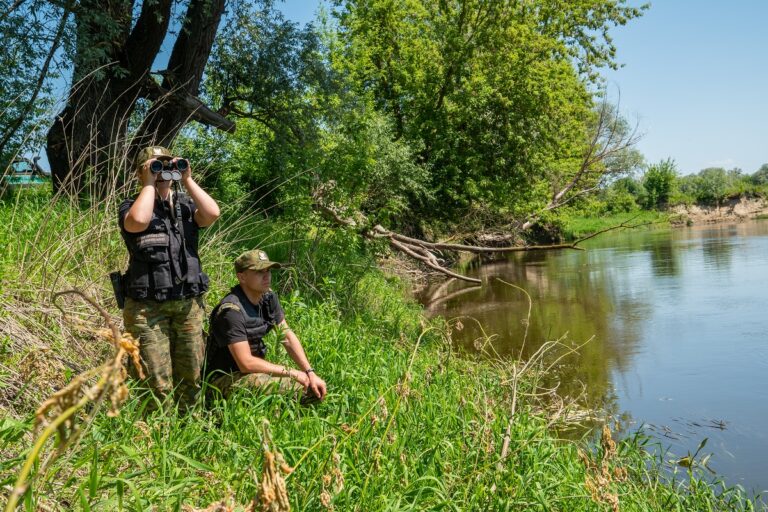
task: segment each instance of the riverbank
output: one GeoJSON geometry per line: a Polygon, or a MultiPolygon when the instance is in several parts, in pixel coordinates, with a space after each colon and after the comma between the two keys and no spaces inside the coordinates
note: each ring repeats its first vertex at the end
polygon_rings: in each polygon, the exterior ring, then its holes
{"type": "Polygon", "coordinates": [[[746,220],[764,217],[768,215],[768,202],[763,198],[738,197],[726,200],[720,205],[715,206],[697,205],[676,205],[669,208],[670,222],[674,225],[692,225],[731,222],[741,222],[746,220]]]}
{"type": "MultiPolygon", "coordinates": [[[[240,221],[240,213],[227,210],[215,229],[206,231],[201,255],[214,284],[206,299],[209,309],[231,284],[231,258],[245,247],[264,246],[273,258],[295,263],[274,279],[287,315],[317,370],[329,383],[330,397],[317,407],[305,408],[286,398],[240,392],[231,399],[202,405],[190,415],[143,413],[146,403],[133,383],[117,417],[99,411],[91,424],[83,424],[83,437],[50,465],[45,476],[36,474],[22,502],[22,510],[222,510],[209,505],[222,502],[242,511],[258,495],[264,496],[262,466],[279,452],[292,469],[284,475],[288,502],[296,510],[696,510],[753,510],[741,491],[705,484],[696,470],[670,483],[641,435],[615,444],[607,430],[599,441],[576,443],[558,439],[551,406],[537,388],[538,377],[526,362],[482,360],[459,354],[450,334],[464,327],[458,322],[427,321],[406,293],[400,280],[384,276],[354,234],[253,217],[240,221]],[[265,418],[273,441],[267,454],[263,448],[265,418]]],[[[88,306],[77,300],[63,301],[64,316],[50,301],[51,292],[77,287],[97,299],[119,323],[119,312],[111,299],[106,273],[125,264],[124,250],[114,223],[115,199],[85,210],[43,202],[0,203],[0,241],[7,249],[0,260],[2,278],[0,324],[0,440],[0,495],[7,497],[36,436],[32,431],[34,409],[45,397],[109,355],[110,344],[93,329],[101,322],[88,306]]],[[[270,353],[284,363],[277,339],[269,339],[270,353]]]]}
{"type": "Polygon", "coordinates": [[[573,240],[624,223],[641,226],[654,227],[673,226],[677,227],[718,223],[736,223],[768,216],[768,200],[758,197],[740,197],[726,200],[720,205],[687,205],[683,204],[671,206],[666,211],[654,211],[640,210],[616,214],[596,216],[570,216],[563,219],[562,230],[563,235],[566,240],[573,240]]]}
{"type": "Polygon", "coordinates": [[[588,235],[624,224],[630,226],[635,226],[649,228],[669,226],[670,220],[670,215],[665,212],[639,210],[635,211],[596,217],[576,216],[571,216],[567,217],[563,220],[562,231],[563,237],[567,240],[575,240],[588,235]]]}

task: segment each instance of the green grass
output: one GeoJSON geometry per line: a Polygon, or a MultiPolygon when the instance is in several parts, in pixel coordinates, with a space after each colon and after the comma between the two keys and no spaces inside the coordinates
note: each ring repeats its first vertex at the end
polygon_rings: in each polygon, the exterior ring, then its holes
{"type": "Polygon", "coordinates": [[[574,240],[592,233],[625,223],[632,225],[645,224],[652,226],[669,226],[669,213],[653,211],[639,210],[637,211],[593,217],[574,216],[566,217],[563,221],[563,232],[566,239],[570,240],[574,240]]]}
{"type": "MultiPolygon", "coordinates": [[[[314,227],[312,222],[270,221],[229,212],[205,238],[202,258],[214,285],[206,300],[212,306],[232,282],[231,258],[245,247],[265,246],[274,258],[295,264],[275,278],[288,319],[303,342],[314,368],[328,382],[329,394],[325,402],[307,409],[282,396],[263,396],[243,389],[227,401],[213,400],[182,417],[173,412],[144,414],[147,399],[135,384],[116,418],[100,411],[79,442],[56,460],[45,475],[35,475],[22,501],[21,510],[181,510],[229,499],[243,507],[258,493],[263,458],[262,421],[268,419],[274,443],[295,471],[287,477],[287,490],[293,510],[327,510],[324,500],[337,510],[467,510],[594,511],[611,510],[607,504],[594,500],[586,485],[589,474],[578,454],[579,445],[598,461],[606,451],[598,444],[559,440],[534,393],[536,379],[524,373],[515,388],[515,362],[480,360],[458,354],[450,342],[449,325],[424,319],[399,280],[382,274],[356,235],[314,227]],[[505,432],[510,430],[508,454],[502,458],[505,432]]],[[[125,255],[114,222],[115,201],[86,210],[62,204],[50,208],[31,203],[0,204],[0,238],[10,249],[2,261],[0,372],[0,496],[6,497],[32,444],[32,412],[41,399],[110,352],[106,343],[69,324],[49,303],[50,292],[73,286],[84,288],[118,317],[108,287],[107,272],[124,264],[125,255]]],[[[676,476],[660,470],[662,463],[648,439],[638,435],[619,443],[618,454],[606,462],[608,468],[625,467],[629,479],[608,482],[603,491],[618,496],[622,511],[754,510],[741,491],[706,484],[686,470],[676,476]]],[[[65,303],[68,312],[88,322],[98,322],[76,301],[65,303]]],[[[273,337],[269,357],[287,360],[273,337]]]]}

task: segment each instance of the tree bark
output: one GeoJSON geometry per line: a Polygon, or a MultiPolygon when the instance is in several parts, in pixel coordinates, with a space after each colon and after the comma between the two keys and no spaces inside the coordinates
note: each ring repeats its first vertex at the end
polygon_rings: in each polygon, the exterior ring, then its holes
{"type": "Polygon", "coordinates": [[[73,82],[66,105],[56,118],[47,135],[47,150],[53,181],[54,192],[63,191],[73,194],[82,194],[88,186],[95,195],[102,195],[108,182],[121,175],[125,160],[124,148],[128,121],[141,94],[141,85],[148,73],[167,31],[171,13],[172,0],[158,0],[144,3],[136,24],[131,31],[132,1],[84,0],[76,11],[77,41],[73,82]],[[105,13],[118,27],[109,31],[100,26],[105,13]],[[95,48],[102,49],[106,56],[102,56],[100,66],[93,56],[95,48]],[[87,181],[88,173],[92,173],[91,180],[87,181]]]}
{"type": "Polygon", "coordinates": [[[225,0],[191,0],[182,28],[175,43],[161,87],[170,93],[155,102],[143,122],[132,144],[134,150],[148,144],[169,145],[188,121],[197,115],[197,109],[190,111],[181,106],[187,97],[197,97],[205,67],[210,55],[212,47],[225,6],[225,0]]]}
{"type": "Polygon", "coordinates": [[[73,84],[66,105],[56,118],[47,135],[47,151],[52,173],[54,192],[62,190],[72,194],[81,194],[87,190],[98,196],[104,195],[113,181],[120,181],[138,149],[150,144],[169,145],[187,122],[193,118],[232,132],[234,125],[220,116],[214,116],[196,97],[225,5],[225,0],[191,0],[179,35],[176,40],[162,86],[153,86],[150,77],[151,68],[168,30],[173,0],[144,1],[139,17],[131,30],[133,0],[83,0],[76,14],[78,36],[73,84]],[[133,141],[127,142],[128,122],[139,98],[152,98],[154,103],[133,141]],[[100,25],[106,13],[118,28],[102,31],[100,25]],[[93,56],[95,48],[107,55],[100,56],[100,65],[93,56]]]}

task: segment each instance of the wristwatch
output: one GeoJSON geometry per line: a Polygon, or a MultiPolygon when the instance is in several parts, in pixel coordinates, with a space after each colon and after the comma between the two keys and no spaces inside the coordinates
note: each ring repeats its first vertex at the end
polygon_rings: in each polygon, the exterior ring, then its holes
{"type": "Polygon", "coordinates": [[[314,373],[315,372],[313,368],[311,368],[311,367],[303,371],[306,373],[308,377],[310,373],[314,373]]]}

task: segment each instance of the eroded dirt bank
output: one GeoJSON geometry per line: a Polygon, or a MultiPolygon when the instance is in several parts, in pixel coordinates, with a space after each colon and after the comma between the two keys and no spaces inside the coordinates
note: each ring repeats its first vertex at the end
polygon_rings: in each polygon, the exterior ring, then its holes
{"type": "Polygon", "coordinates": [[[737,222],[755,218],[768,214],[768,202],[762,198],[743,198],[727,200],[719,206],[679,205],[671,207],[669,211],[672,216],[671,222],[676,225],[687,225],[726,222],[737,222]]]}

